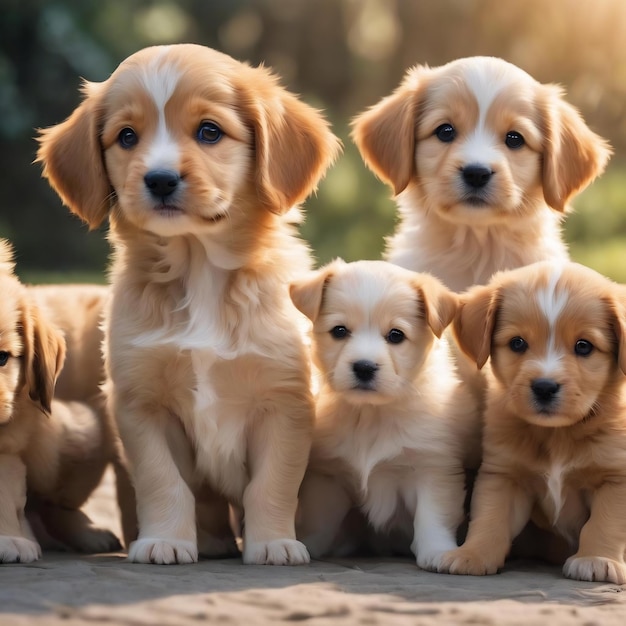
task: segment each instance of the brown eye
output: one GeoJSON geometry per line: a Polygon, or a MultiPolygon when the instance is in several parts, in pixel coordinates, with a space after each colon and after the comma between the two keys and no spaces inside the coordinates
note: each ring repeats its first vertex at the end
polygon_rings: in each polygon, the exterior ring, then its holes
{"type": "Polygon", "coordinates": [[[197,140],[203,143],[213,144],[218,142],[223,136],[223,132],[218,125],[211,121],[205,121],[200,124],[197,133],[197,140]]]}

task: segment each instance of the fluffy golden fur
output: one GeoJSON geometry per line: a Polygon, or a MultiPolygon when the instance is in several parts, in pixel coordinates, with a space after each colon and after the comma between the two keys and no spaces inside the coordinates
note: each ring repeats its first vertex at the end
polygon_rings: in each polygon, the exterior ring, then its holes
{"type": "Polygon", "coordinates": [[[567,252],[560,233],[560,223],[572,197],[602,172],[611,153],[605,141],[590,131],[577,111],[562,99],[562,89],[552,84],[541,84],[515,66],[498,58],[472,56],[437,67],[416,66],[410,69],[395,92],[353,120],[353,137],[366,164],[395,191],[401,220],[394,236],[387,241],[386,259],[409,269],[431,272],[458,293],[474,284],[485,284],[495,271],[511,269],[542,260],[566,260],[567,252]]]}
{"type": "Polygon", "coordinates": [[[410,547],[420,568],[437,569],[441,554],[456,546],[456,531],[463,518],[464,484],[464,464],[473,460],[467,457],[479,448],[478,412],[468,391],[461,386],[450,358],[447,340],[441,335],[456,313],[457,297],[432,276],[414,273],[383,261],[361,261],[347,264],[337,260],[291,286],[291,296],[297,307],[313,321],[313,360],[321,373],[322,383],[317,400],[316,422],[310,464],[301,489],[298,534],[314,557],[346,552],[340,536],[350,510],[356,506],[364,513],[370,526],[383,535],[393,536],[397,549],[408,552],[410,547]]]}
{"type": "Polygon", "coordinates": [[[569,542],[570,552],[563,569],[565,576],[580,580],[626,583],[625,547],[626,541],[626,305],[623,288],[587,268],[573,263],[557,264],[546,262],[495,275],[489,286],[475,287],[462,297],[460,310],[453,327],[462,348],[481,367],[490,357],[492,376],[489,386],[483,438],[484,456],[473,494],[470,526],[465,544],[444,557],[439,570],[459,574],[493,574],[502,566],[512,541],[530,518],[542,528],[551,529],[569,542]]]}
{"type": "Polygon", "coordinates": [[[104,316],[110,293],[109,287],[103,285],[85,284],[64,284],[60,285],[27,285],[28,294],[46,319],[62,333],[66,347],[64,364],[56,383],[54,395],[60,401],[85,403],[98,415],[101,428],[100,436],[99,459],[94,464],[98,469],[89,475],[85,482],[93,487],[97,485],[107,462],[111,462],[115,472],[117,498],[120,509],[124,543],[127,547],[137,536],[137,525],[134,495],[116,425],[109,409],[103,389],[106,378],[102,349],[104,334],[103,330],[104,316]]]}
{"type": "Polygon", "coordinates": [[[282,88],[267,69],[250,67],[216,51],[195,44],[149,47],[127,58],[106,82],[85,84],[85,100],[65,122],[42,132],[39,155],[46,176],[69,208],[95,228],[108,216],[115,253],[111,276],[113,287],[106,342],[112,404],[131,466],[138,502],[139,536],[128,552],[131,561],[162,563],[197,561],[198,553],[219,554],[233,550],[225,500],[243,508],[245,517],[243,559],[245,563],[302,564],[310,559],[304,546],[295,539],[294,520],[298,491],[309,451],[314,409],[309,384],[309,367],[301,332],[302,318],[289,299],[287,284],[311,266],[307,247],[296,237],[292,223],[297,216],[293,206],[305,199],[338,153],[339,145],[322,116],[282,88]],[[214,531],[197,536],[196,509],[213,518],[214,531]]]}
{"type": "MultiPolygon", "coordinates": [[[[25,516],[27,489],[29,517],[35,518],[46,536],[71,548],[88,552],[106,552],[121,548],[117,538],[107,530],[95,528],[80,508],[100,481],[107,463],[115,457],[114,439],[109,430],[105,412],[79,401],[60,401],[54,398],[55,382],[64,362],[66,346],[62,333],[39,305],[32,292],[24,287],[14,275],[11,249],[6,241],[0,240],[0,408],[0,562],[29,562],[40,557],[40,548],[25,516]]],[[[72,312],[76,320],[86,319],[76,306],[72,312]]],[[[101,352],[96,344],[96,356],[101,352]]]]}

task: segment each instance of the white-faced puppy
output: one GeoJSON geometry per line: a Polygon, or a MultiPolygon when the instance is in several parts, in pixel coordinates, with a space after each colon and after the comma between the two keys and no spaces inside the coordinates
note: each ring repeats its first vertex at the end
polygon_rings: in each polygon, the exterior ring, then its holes
{"type": "Polygon", "coordinates": [[[112,274],[113,291],[106,343],[113,407],[132,469],[138,504],[139,538],[129,549],[130,561],[184,564],[198,559],[195,507],[215,501],[216,534],[202,537],[201,553],[223,553],[234,546],[223,498],[243,507],[245,518],[243,557],[245,563],[295,564],[309,561],[305,547],[295,539],[294,520],[298,490],[308,458],[314,409],[309,383],[309,367],[301,331],[302,317],[289,300],[288,284],[311,266],[307,247],[294,233],[292,207],[307,197],[337,154],[340,146],[321,115],[281,87],[268,69],[250,67],[207,47],[184,44],[143,49],[125,60],[105,83],[84,85],[85,100],[66,121],[41,133],[39,157],[48,179],[70,209],[95,228],[108,216],[115,253],[112,274]]]}
{"type": "Polygon", "coordinates": [[[97,485],[112,454],[109,437],[99,413],[87,404],[79,402],[61,402],[53,398],[55,383],[65,358],[65,344],[62,334],[45,315],[27,290],[14,275],[11,249],[4,239],[0,241],[0,388],[0,562],[28,562],[39,558],[40,549],[25,516],[27,488],[30,513],[37,516],[49,536],[67,546],[84,552],[106,552],[120,549],[119,541],[110,531],[96,528],[80,508],[97,485]]]}
{"type": "Polygon", "coordinates": [[[496,275],[488,286],[475,287],[464,296],[453,327],[462,347],[480,368],[490,356],[493,376],[489,386],[483,441],[483,459],[473,493],[469,531],[465,544],[444,557],[439,570],[457,574],[493,574],[502,566],[512,541],[531,517],[541,527],[553,530],[570,542],[572,556],[564,563],[564,575],[576,579],[626,584],[624,553],[626,546],[626,302],[622,288],[588,268],[572,263],[561,265],[545,262],[496,275]]]}
{"type": "Polygon", "coordinates": [[[543,260],[564,260],[568,257],[559,226],[572,196],[590,183],[604,168],[610,154],[606,141],[590,131],[577,111],[562,99],[562,89],[552,84],[541,84],[519,68],[498,58],[472,56],[433,68],[419,65],[409,70],[396,91],[353,120],[353,137],[368,167],[395,190],[401,218],[395,235],[387,242],[386,259],[409,269],[433,273],[452,289],[460,292],[474,284],[485,284],[495,271],[515,268],[543,260]]]}
{"type": "Polygon", "coordinates": [[[402,535],[422,568],[437,570],[440,554],[456,546],[456,531],[463,518],[465,454],[480,448],[475,439],[479,436],[477,410],[468,391],[459,384],[443,332],[456,313],[457,297],[430,275],[414,273],[383,261],[360,261],[348,264],[337,260],[291,286],[291,296],[297,307],[313,321],[313,360],[323,379],[317,402],[316,423],[310,462],[301,490],[298,533],[315,558],[343,550],[337,544],[342,524],[351,507],[360,507],[373,529],[402,535]]]}

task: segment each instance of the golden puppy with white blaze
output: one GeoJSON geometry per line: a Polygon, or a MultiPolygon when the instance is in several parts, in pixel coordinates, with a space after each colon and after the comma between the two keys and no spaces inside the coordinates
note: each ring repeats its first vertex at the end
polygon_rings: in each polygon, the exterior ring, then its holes
{"type": "Polygon", "coordinates": [[[225,499],[245,510],[243,560],[247,563],[296,564],[310,560],[305,547],[295,539],[294,521],[298,492],[309,451],[314,410],[309,384],[309,367],[301,331],[304,320],[289,299],[288,284],[311,267],[308,247],[296,236],[293,221],[299,217],[295,206],[313,190],[340,148],[323,117],[283,88],[267,68],[255,68],[203,46],[182,44],[147,48],[127,58],[104,83],[84,85],[85,100],[65,122],[42,132],[39,156],[48,179],[70,209],[96,228],[108,215],[113,245],[112,302],[107,322],[106,356],[114,411],[131,466],[138,501],[139,539],[130,546],[129,559],[136,562],[185,563],[197,561],[199,551],[212,556],[234,549],[225,499]],[[195,521],[197,505],[213,510],[216,532],[199,538],[195,521]]]}
{"type": "Polygon", "coordinates": [[[560,232],[560,224],[572,197],[602,172],[611,153],[606,142],[589,129],[577,111],[563,99],[559,86],[539,83],[521,69],[501,59],[489,57],[461,58],[439,67],[416,66],[408,70],[398,89],[353,120],[353,137],[366,164],[395,191],[401,218],[396,232],[387,242],[386,259],[411,270],[431,272],[457,293],[475,284],[485,284],[495,271],[511,269],[542,260],[567,260],[568,254],[560,232]]]}
{"type": "Polygon", "coordinates": [[[560,265],[546,262],[495,275],[488,286],[475,287],[464,296],[453,328],[464,351],[481,367],[490,357],[493,376],[489,385],[483,442],[483,460],[474,489],[468,535],[464,545],[444,556],[439,570],[457,574],[493,574],[503,565],[512,541],[531,517],[540,526],[551,529],[570,542],[571,554],[564,564],[564,576],[580,580],[626,583],[625,547],[626,543],[626,301],[623,288],[588,268],[572,263],[560,265]]]}
{"type": "Polygon", "coordinates": [[[468,391],[460,385],[443,331],[455,316],[457,297],[430,275],[414,273],[383,261],[360,261],[346,264],[339,259],[291,286],[291,296],[297,307],[313,321],[313,361],[321,373],[322,384],[317,400],[316,423],[309,467],[301,489],[298,534],[315,558],[334,552],[343,521],[352,507],[359,507],[376,531],[400,533],[406,540],[405,550],[412,549],[420,568],[437,569],[440,554],[456,546],[456,531],[463,518],[465,454],[480,448],[477,441],[469,441],[478,434],[478,415],[468,391]]]}

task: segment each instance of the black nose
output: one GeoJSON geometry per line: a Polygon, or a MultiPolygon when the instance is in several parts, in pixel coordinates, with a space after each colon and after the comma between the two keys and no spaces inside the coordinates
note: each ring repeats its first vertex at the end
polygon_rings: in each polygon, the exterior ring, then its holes
{"type": "Polygon", "coordinates": [[[477,165],[468,165],[461,170],[464,181],[470,186],[477,189],[485,186],[489,181],[493,173],[490,169],[482,165],[477,165]]]}
{"type": "Polygon", "coordinates": [[[378,365],[371,361],[367,360],[360,360],[353,363],[352,367],[355,375],[358,380],[362,382],[369,382],[373,380],[378,369],[378,365]]]}
{"type": "Polygon", "coordinates": [[[551,379],[545,378],[539,378],[531,381],[531,389],[537,401],[543,404],[549,404],[560,389],[561,385],[551,379]]]}
{"type": "Polygon", "coordinates": [[[162,198],[174,192],[176,189],[180,181],[180,177],[177,172],[163,169],[158,169],[147,172],[144,177],[144,182],[148,190],[156,197],[162,198]]]}

